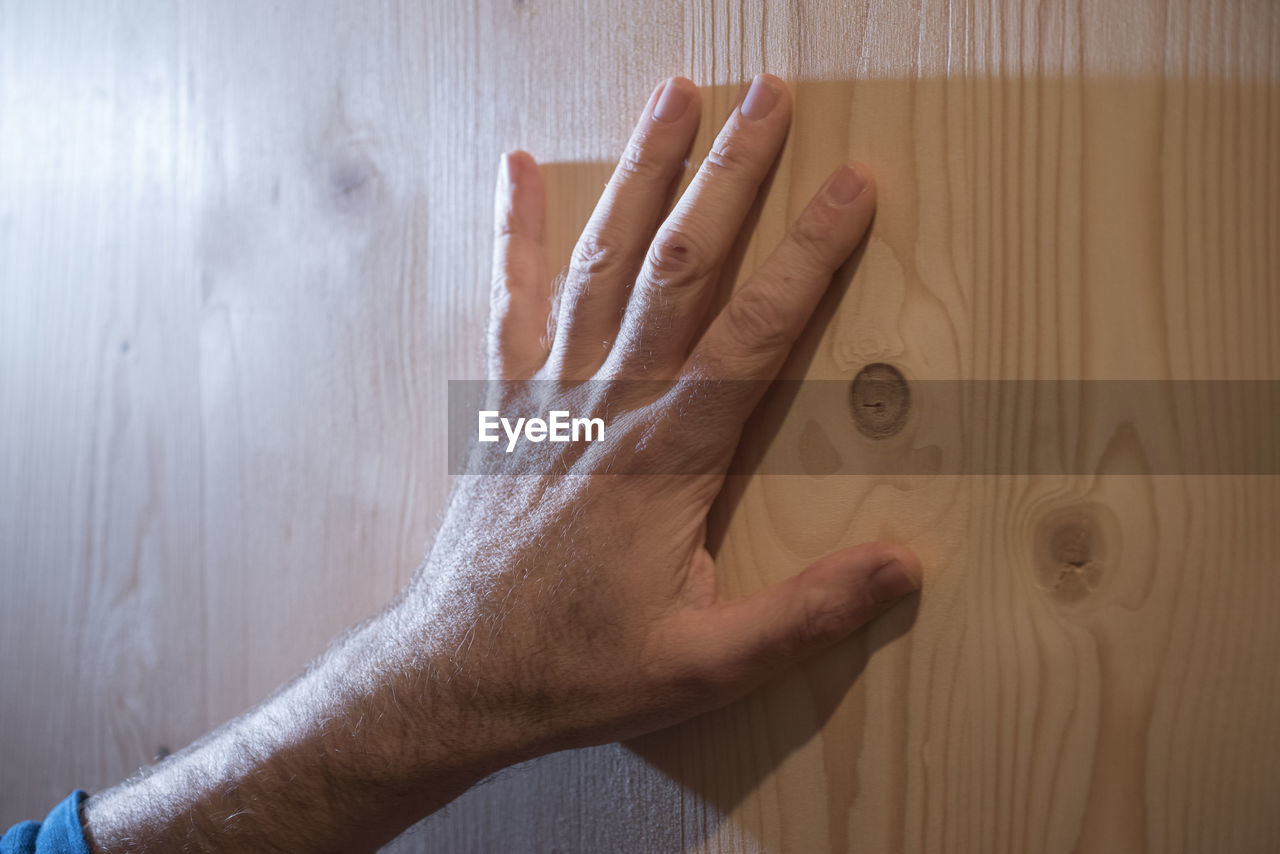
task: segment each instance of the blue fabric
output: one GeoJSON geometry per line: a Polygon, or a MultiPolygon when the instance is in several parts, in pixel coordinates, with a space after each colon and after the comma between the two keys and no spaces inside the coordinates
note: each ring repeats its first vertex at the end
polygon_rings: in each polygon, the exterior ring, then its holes
{"type": "Polygon", "coordinates": [[[81,826],[79,812],[80,804],[88,795],[78,789],[52,809],[43,822],[27,821],[15,825],[0,838],[0,854],[91,854],[81,826]]]}

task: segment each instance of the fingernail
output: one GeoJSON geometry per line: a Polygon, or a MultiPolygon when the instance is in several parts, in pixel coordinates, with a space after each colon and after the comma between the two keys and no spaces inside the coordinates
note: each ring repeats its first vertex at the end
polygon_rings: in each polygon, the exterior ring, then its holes
{"type": "Polygon", "coordinates": [[[692,88],[675,78],[671,78],[665,85],[653,112],[653,116],[656,120],[664,122],[674,122],[684,115],[692,99],[692,88]]]}
{"type": "Polygon", "coordinates": [[[762,75],[756,75],[740,108],[742,115],[750,119],[759,119],[768,115],[778,100],[779,91],[762,75]]]}
{"type": "Polygon", "coordinates": [[[866,178],[857,170],[851,166],[845,165],[834,174],[827,187],[827,196],[834,203],[843,205],[854,201],[862,192],[867,184],[866,178]]]}
{"type": "Polygon", "coordinates": [[[920,585],[914,577],[908,573],[899,561],[892,560],[877,569],[868,580],[868,590],[874,601],[880,604],[887,604],[920,589],[920,585]]]}

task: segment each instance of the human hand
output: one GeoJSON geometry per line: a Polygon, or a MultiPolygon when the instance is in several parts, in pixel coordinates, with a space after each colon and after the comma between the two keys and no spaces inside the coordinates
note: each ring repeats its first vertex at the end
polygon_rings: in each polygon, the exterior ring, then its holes
{"type": "Polygon", "coordinates": [[[920,563],[905,547],[873,543],[838,551],[769,590],[733,602],[717,596],[714,562],[705,545],[706,518],[745,420],[839,266],[858,243],[869,224],[875,197],[865,169],[844,165],[833,174],[776,250],[699,337],[712,283],[786,134],[791,104],[781,80],[761,76],[728,121],[686,193],[659,228],[664,202],[698,124],[698,91],[685,79],[670,80],[653,94],[618,169],[582,237],[557,302],[540,242],[544,185],[528,154],[509,156],[500,182],[490,345],[490,369],[512,406],[537,382],[548,381],[582,406],[609,414],[607,437],[589,447],[543,445],[523,473],[460,476],[436,543],[408,589],[385,613],[342,638],[305,672],[256,707],[132,779],[92,796],[82,808],[90,850],[371,851],[496,769],[542,752],[633,736],[731,701],[792,663],[842,638],[920,584],[920,563]]]}
{"type": "Polygon", "coordinates": [[[506,157],[499,177],[488,365],[508,408],[532,405],[524,389],[549,385],[577,391],[575,415],[609,414],[607,438],[589,447],[540,444],[536,464],[517,473],[460,476],[432,553],[401,606],[441,683],[468,708],[454,724],[484,742],[471,747],[511,760],[551,750],[635,736],[731,701],[801,659],[846,636],[920,584],[920,563],[906,547],[871,542],[834,553],[772,588],[738,602],[717,595],[714,560],[706,547],[706,519],[745,421],[833,277],[861,239],[873,214],[875,191],[865,166],[844,164],[832,174],[781,243],[700,336],[715,280],[787,132],[792,104],[783,81],[762,74],[729,118],[687,190],[664,219],[664,207],[699,123],[699,91],[678,77],[656,89],[574,252],[557,294],[541,242],[545,186],[532,157],[520,151],[506,157]]]}

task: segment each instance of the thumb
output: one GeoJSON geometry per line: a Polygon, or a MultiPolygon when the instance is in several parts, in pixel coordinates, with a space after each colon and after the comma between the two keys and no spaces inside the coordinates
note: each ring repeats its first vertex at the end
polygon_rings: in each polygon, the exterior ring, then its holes
{"type": "Polygon", "coordinates": [[[921,589],[922,568],[918,559],[907,547],[886,543],[868,543],[845,549],[823,558],[796,575],[748,598],[717,603],[700,617],[699,633],[705,633],[700,644],[692,646],[708,655],[701,665],[709,669],[713,680],[729,692],[745,693],[789,666],[846,637],[906,595],[921,589]]]}

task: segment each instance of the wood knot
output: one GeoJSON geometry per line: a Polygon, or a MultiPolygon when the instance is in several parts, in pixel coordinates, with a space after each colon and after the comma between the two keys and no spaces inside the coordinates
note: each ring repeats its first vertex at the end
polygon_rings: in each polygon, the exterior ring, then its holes
{"type": "Polygon", "coordinates": [[[885,439],[899,433],[906,424],[911,403],[910,390],[906,379],[897,368],[886,363],[872,363],[861,369],[852,381],[850,389],[850,406],[852,418],[857,428],[863,435],[873,439],[885,439]]]}
{"type": "Polygon", "coordinates": [[[367,155],[357,150],[348,150],[338,154],[329,162],[327,180],[327,194],[334,209],[342,214],[356,214],[374,207],[380,192],[381,179],[376,165],[367,155]]]}
{"type": "Polygon", "coordinates": [[[1118,523],[1110,508],[1095,502],[1085,502],[1049,511],[1035,528],[1037,585],[1048,594],[1065,603],[1079,602],[1098,589],[1114,561],[1118,546],[1118,523]]]}

